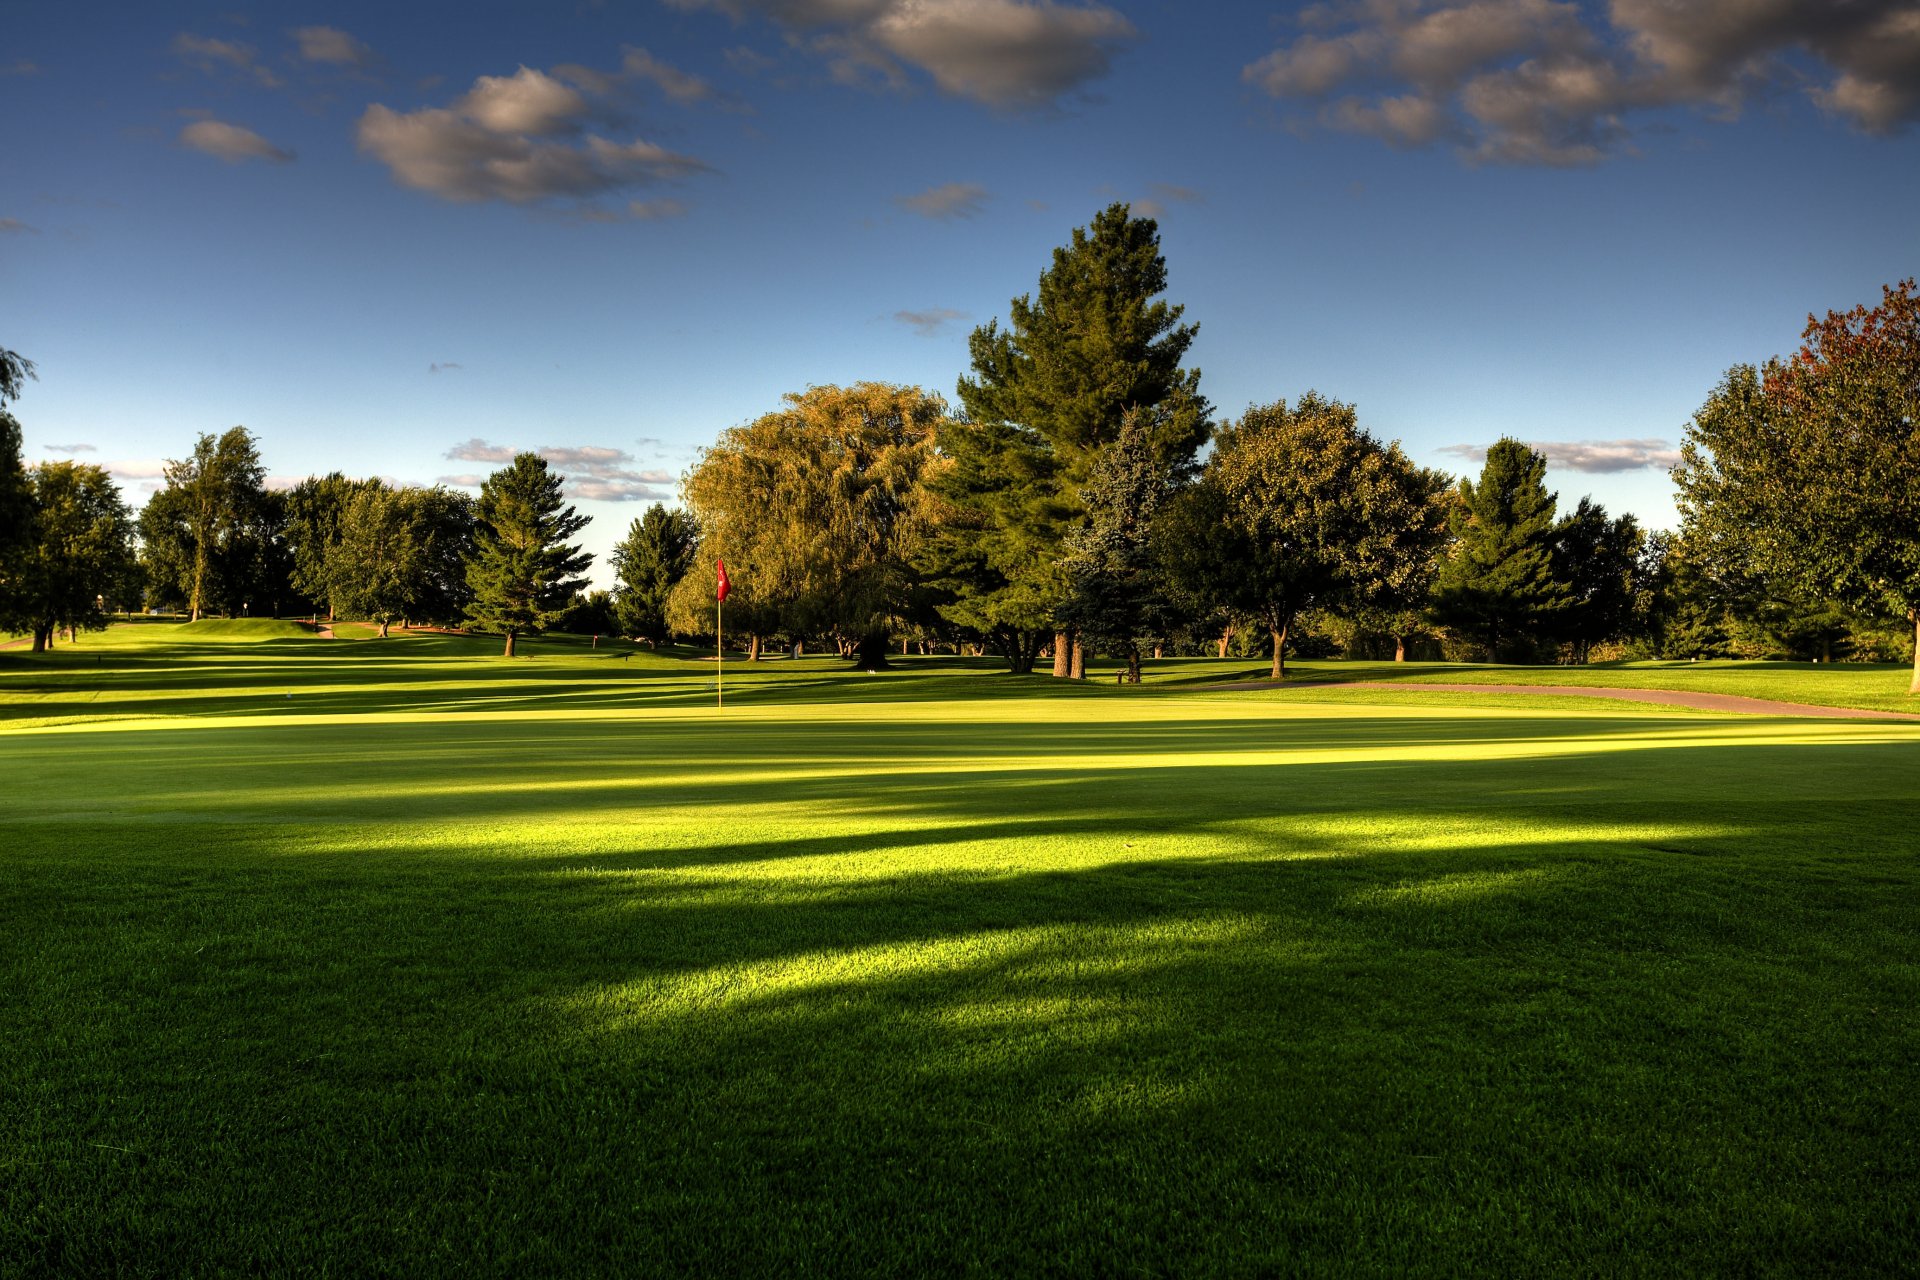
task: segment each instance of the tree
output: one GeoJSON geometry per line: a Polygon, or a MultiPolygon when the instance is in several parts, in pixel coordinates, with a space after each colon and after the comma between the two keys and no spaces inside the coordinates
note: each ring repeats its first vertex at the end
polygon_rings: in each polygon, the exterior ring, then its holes
{"type": "Polygon", "coordinates": [[[774,611],[781,625],[801,633],[831,631],[845,638],[862,669],[885,667],[889,627],[906,612],[915,576],[912,565],[929,523],[924,477],[935,464],[936,431],[947,410],[944,401],[917,388],[865,382],[850,387],[822,386],[787,395],[785,407],[727,431],[700,458],[684,483],[685,499],[700,528],[703,555],[726,560],[733,581],[749,588],[749,601],[774,611]]]}
{"type": "Polygon", "coordinates": [[[1545,488],[1546,457],[1515,439],[1503,438],[1489,449],[1479,483],[1462,479],[1450,520],[1455,543],[1452,555],[1441,566],[1436,589],[1435,617],[1483,646],[1495,660],[1528,646],[1553,629],[1569,602],[1568,588],[1555,578],[1552,554],[1556,496],[1545,488]]]}
{"type": "Polygon", "coordinates": [[[32,631],[34,653],[47,649],[57,630],[99,629],[107,625],[103,603],[122,592],[135,570],[132,517],[111,477],[99,466],[61,461],[40,464],[30,473],[33,537],[20,574],[18,591],[11,594],[3,613],[7,623],[32,631]]]}
{"type": "Polygon", "coordinates": [[[148,552],[149,574],[162,591],[174,591],[186,602],[191,620],[200,619],[209,600],[223,596],[229,605],[246,600],[244,576],[272,536],[261,517],[268,508],[256,439],[243,427],[234,427],[218,437],[202,433],[188,458],[166,462],[164,488],[150,500],[140,519],[141,538],[148,552]]]}
{"type": "Polygon", "coordinates": [[[1571,643],[1575,662],[1587,663],[1592,645],[1624,637],[1635,624],[1641,554],[1647,537],[1630,513],[1611,520],[1602,506],[1583,496],[1575,510],[1555,526],[1550,553],[1554,577],[1568,588],[1569,602],[1561,617],[1561,634],[1571,643]]]}
{"type": "MultiPolygon", "coordinates": [[[[928,566],[957,597],[946,616],[997,638],[1017,671],[1031,668],[1035,631],[1048,626],[1068,587],[1059,565],[1066,537],[1086,519],[1080,494],[1101,451],[1115,439],[1129,410],[1151,411],[1151,447],[1161,469],[1177,481],[1191,473],[1196,451],[1208,436],[1210,407],[1199,392],[1200,372],[1180,367],[1199,327],[1180,323],[1184,308],[1155,300],[1168,284],[1155,221],[1132,217],[1127,205],[1118,202],[1097,214],[1088,228],[1076,228],[1039,279],[1038,294],[1012,299],[1007,330],[992,321],[972,332],[969,345],[973,374],[958,380],[964,420],[942,433],[942,452],[954,462],[940,494],[947,517],[938,560],[928,566]]],[[[1057,675],[1072,642],[1063,630],[1055,636],[1057,675]]]]}
{"type": "Polygon", "coordinates": [[[1770,360],[1762,371],[1740,365],[1730,372],[1689,426],[1676,479],[1684,526],[1713,559],[1787,579],[1804,596],[1907,619],[1917,640],[1910,692],[1920,693],[1920,292],[1912,278],[1884,288],[1880,305],[1809,317],[1800,350],[1789,360],[1770,360]]]}
{"type": "Polygon", "coordinates": [[[586,584],[582,575],[592,558],[567,542],[590,522],[563,501],[561,476],[550,473],[546,461],[535,453],[521,453],[485,480],[478,503],[474,553],[466,573],[473,597],[466,610],[468,619],[478,627],[504,633],[506,658],[514,656],[518,634],[536,634],[555,621],[575,592],[586,584]]]}
{"type": "Polygon", "coordinates": [[[1409,638],[1425,626],[1443,552],[1448,543],[1453,478],[1443,472],[1413,465],[1395,445],[1389,446],[1384,462],[1384,484],[1369,487],[1355,496],[1369,507],[1362,512],[1363,523],[1374,535],[1356,547],[1357,561],[1351,573],[1353,613],[1361,622],[1394,637],[1396,662],[1405,662],[1409,638]]]}
{"type": "Polygon", "coordinates": [[[684,511],[655,503],[631,523],[627,536],[613,549],[612,564],[616,574],[615,609],[620,629],[629,636],[640,636],[656,643],[671,638],[667,620],[667,601],[675,585],[691,570],[699,535],[693,519],[684,511]]]}
{"type": "Polygon", "coordinates": [[[1088,514],[1088,522],[1069,537],[1066,564],[1070,588],[1060,615],[1075,632],[1126,659],[1126,682],[1140,684],[1140,645],[1142,640],[1164,632],[1169,612],[1154,563],[1153,524],[1170,487],[1168,476],[1156,453],[1150,414],[1130,409],[1119,434],[1097,459],[1082,494],[1088,514]]]}
{"type": "Polygon", "coordinates": [[[341,516],[338,539],[329,558],[328,593],[349,615],[360,615],[378,623],[380,638],[388,638],[391,620],[406,617],[417,593],[423,548],[415,536],[413,511],[405,493],[376,482],[360,489],[350,500],[341,516]]]}
{"type": "Polygon", "coordinates": [[[0,611],[12,607],[24,588],[25,562],[32,543],[32,494],[22,459],[22,429],[5,405],[19,397],[24,382],[35,377],[34,363],[9,350],[0,347],[0,611]]]}
{"type": "Polygon", "coordinates": [[[379,482],[352,479],[336,471],[320,477],[309,476],[298,483],[286,496],[286,539],[292,558],[291,585],[319,608],[324,606],[330,621],[341,608],[334,579],[332,557],[340,542],[342,522],[354,497],[379,482]]]}
{"type": "Polygon", "coordinates": [[[1181,497],[1169,522],[1169,547],[1161,556],[1189,595],[1207,604],[1260,618],[1272,635],[1272,678],[1284,679],[1288,632],[1300,613],[1382,592],[1394,573],[1405,573],[1410,551],[1424,536],[1415,525],[1432,517],[1409,497],[1422,492],[1424,482],[1396,444],[1384,446],[1359,426],[1353,406],[1309,392],[1293,407],[1282,401],[1254,408],[1216,433],[1213,453],[1195,486],[1181,497]]]}

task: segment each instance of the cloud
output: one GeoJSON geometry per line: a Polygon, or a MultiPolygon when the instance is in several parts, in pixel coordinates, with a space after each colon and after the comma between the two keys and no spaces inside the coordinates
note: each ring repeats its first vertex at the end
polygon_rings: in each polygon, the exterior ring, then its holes
{"type": "Polygon", "coordinates": [[[1157,218],[1164,216],[1168,204],[1204,204],[1206,200],[1205,194],[1195,189],[1162,182],[1149,182],[1148,187],[1150,194],[1147,198],[1135,201],[1133,205],[1134,209],[1144,216],[1157,218]]]}
{"type": "Polygon", "coordinates": [[[18,219],[8,217],[0,219],[0,234],[39,234],[39,228],[33,226],[18,219]]]}
{"type": "MultiPolygon", "coordinates": [[[[1551,467],[1590,474],[1607,474],[1650,469],[1670,469],[1681,464],[1681,452],[1668,440],[1652,438],[1603,441],[1529,442],[1529,447],[1545,455],[1551,467]]],[[[1488,445],[1457,444],[1443,447],[1437,451],[1475,463],[1483,461],[1488,445]]]]}
{"type": "Polygon", "coordinates": [[[261,159],[282,163],[295,160],[295,153],[275,146],[257,133],[244,127],[206,118],[189,124],[180,133],[179,140],[182,144],[231,163],[238,163],[253,159],[261,159]]]}
{"type": "Polygon", "coordinates": [[[166,461],[161,459],[136,459],[106,462],[104,468],[110,476],[137,491],[150,494],[160,489],[164,480],[166,461]]]}
{"type": "Polygon", "coordinates": [[[23,76],[30,76],[39,74],[42,69],[39,65],[29,60],[19,59],[0,67],[0,77],[23,76]]]}
{"type": "Polygon", "coordinates": [[[1137,38],[1137,31],[1123,15],[1099,3],[1062,3],[1057,0],[669,0],[682,9],[715,9],[738,19],[758,15],[788,30],[793,41],[827,58],[831,74],[840,82],[902,88],[910,82],[904,67],[925,72],[942,91],[1001,109],[1041,109],[1106,74],[1115,53],[1137,38]]]}
{"type": "Polygon", "coordinates": [[[475,473],[462,473],[464,474],[443,475],[436,477],[435,483],[454,487],[473,488],[479,488],[485,482],[486,476],[475,473]]]}
{"type": "Polygon", "coordinates": [[[964,312],[947,308],[933,308],[921,311],[903,310],[894,313],[895,320],[913,329],[922,336],[935,337],[951,322],[968,318],[964,312]]]}
{"type": "MultiPolygon", "coordinates": [[[[564,476],[566,492],[572,497],[585,500],[614,502],[671,500],[674,477],[664,470],[636,470],[634,457],[626,451],[612,447],[587,445],[570,447],[546,446],[534,451],[564,476]]],[[[517,451],[505,446],[495,446],[476,438],[450,449],[446,456],[450,459],[502,464],[509,462],[517,451]]],[[[470,474],[439,476],[438,483],[476,488],[486,477],[470,474]]]]}
{"type": "Polygon", "coordinates": [[[1920,3],[1909,0],[1693,0],[1610,0],[1605,18],[1568,0],[1350,0],[1301,12],[1301,33],[1243,69],[1243,80],[1275,98],[1307,109],[1322,127],[1374,136],[1399,148],[1449,144],[1468,162],[1583,167],[1632,150],[1636,120],[1665,109],[1686,108],[1730,120],[1754,99],[1792,90],[1865,133],[1892,134],[1920,119],[1920,3]]]}
{"type": "Polygon", "coordinates": [[[677,69],[656,58],[645,49],[628,46],[624,51],[622,70],[628,77],[653,83],[670,99],[686,106],[711,100],[716,96],[713,87],[700,77],[677,69]]]}
{"type": "Polygon", "coordinates": [[[97,447],[91,444],[82,443],[60,444],[50,443],[42,446],[46,451],[66,453],[91,453],[98,452],[97,447]]]}
{"type": "Polygon", "coordinates": [[[224,69],[246,75],[264,88],[279,88],[283,82],[273,71],[257,62],[257,51],[251,45],[214,38],[198,36],[183,32],[175,36],[170,47],[172,52],[190,65],[211,75],[224,69]]]}
{"type": "Polygon", "coordinates": [[[370,47],[345,31],[330,26],[305,26],[292,32],[297,44],[298,56],[306,61],[356,70],[366,70],[378,65],[379,58],[370,47]]]}
{"type": "Polygon", "coordinates": [[[972,218],[982,212],[990,194],[987,189],[977,184],[953,182],[941,185],[912,196],[896,197],[896,202],[900,207],[927,217],[941,220],[972,218]]]}
{"type": "Polygon", "coordinates": [[[430,374],[438,374],[445,371],[455,371],[463,369],[463,365],[457,362],[431,362],[428,370],[430,374]]]}
{"type": "Polygon", "coordinates": [[[498,464],[509,462],[516,454],[511,447],[491,445],[476,437],[453,447],[444,455],[448,460],[494,463],[498,464]]]}
{"type": "Polygon", "coordinates": [[[559,199],[588,200],[625,189],[679,179],[710,170],[703,162],[640,139],[621,143],[593,131],[591,126],[605,111],[578,87],[524,65],[512,76],[480,76],[470,91],[449,106],[401,113],[380,104],[369,105],[357,124],[358,147],[386,165],[398,183],[457,202],[496,200],[522,204],[559,199]]]}

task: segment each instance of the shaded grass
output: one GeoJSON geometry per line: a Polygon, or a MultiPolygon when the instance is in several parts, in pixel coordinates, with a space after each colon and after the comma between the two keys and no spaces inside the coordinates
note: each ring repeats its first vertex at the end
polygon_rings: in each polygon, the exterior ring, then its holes
{"type": "Polygon", "coordinates": [[[825,662],[742,676],[739,704],[718,715],[675,655],[486,661],[444,637],[125,650],[119,686],[74,684],[65,708],[168,708],[177,720],[90,721],[0,733],[0,966],[0,1269],[86,1273],[647,1274],[1626,1272],[1896,1273],[1915,1256],[1920,982],[1915,728],[1618,710],[1379,705],[1073,689],[957,663],[864,680],[825,662]]]}

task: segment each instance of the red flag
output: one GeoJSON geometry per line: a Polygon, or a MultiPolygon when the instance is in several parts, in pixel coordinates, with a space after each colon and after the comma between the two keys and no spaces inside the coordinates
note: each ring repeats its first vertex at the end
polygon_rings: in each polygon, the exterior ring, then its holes
{"type": "Polygon", "coordinates": [[[722,602],[726,599],[730,589],[730,584],[723,560],[716,560],[717,582],[717,600],[722,602]]]}

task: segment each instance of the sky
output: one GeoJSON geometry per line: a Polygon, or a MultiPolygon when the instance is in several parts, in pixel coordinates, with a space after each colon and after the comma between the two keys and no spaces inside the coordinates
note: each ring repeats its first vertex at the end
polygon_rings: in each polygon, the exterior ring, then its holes
{"type": "Polygon", "coordinates": [[[1793,350],[1809,314],[1877,300],[1881,286],[1920,271],[1920,0],[1345,0],[1311,5],[1145,0],[660,0],[594,3],[108,4],[12,0],[0,62],[0,115],[11,123],[0,192],[0,342],[39,366],[19,404],[29,462],[68,457],[108,466],[137,507],[199,434],[243,424],[257,435],[273,484],[334,470],[413,483],[473,484],[517,450],[538,449],[566,476],[601,561],[648,501],[671,500],[700,447],[810,385],[873,380],[919,385],[953,399],[970,332],[1034,289],[1053,248],[1115,200],[1159,222],[1173,300],[1201,327],[1188,356],[1220,417],[1312,389],[1356,404],[1362,424],[1427,465],[1474,473],[1488,442],[1511,435],[1543,448],[1563,507],[1586,495],[1657,528],[1676,523],[1667,473],[1688,419],[1730,366],[1793,350]]]}

